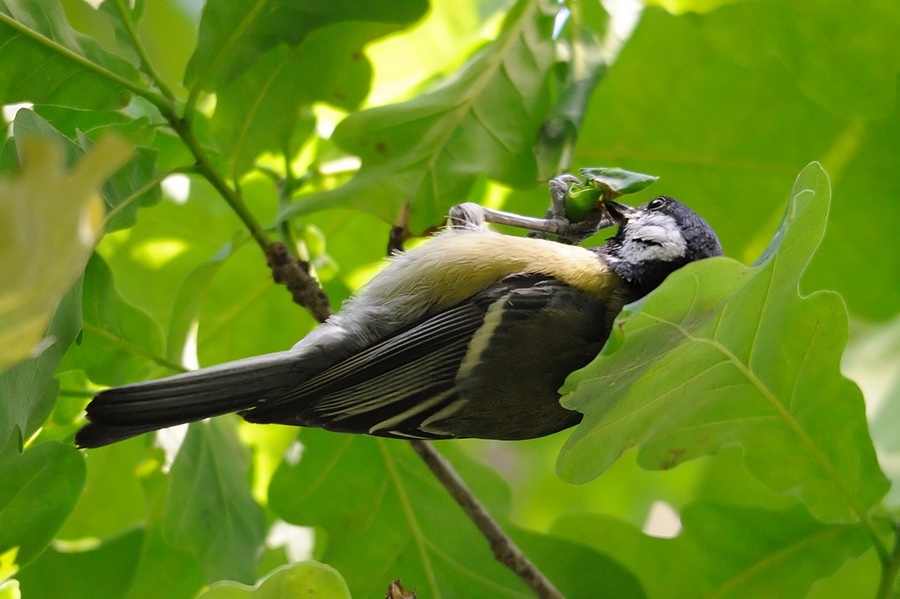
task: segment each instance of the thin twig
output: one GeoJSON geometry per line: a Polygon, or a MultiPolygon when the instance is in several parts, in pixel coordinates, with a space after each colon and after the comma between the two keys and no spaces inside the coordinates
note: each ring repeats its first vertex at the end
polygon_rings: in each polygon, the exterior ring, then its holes
{"type": "Polygon", "coordinates": [[[176,104],[177,100],[174,94],[155,69],[147,54],[145,49],[141,41],[125,0],[115,0],[115,7],[119,13],[127,34],[131,41],[132,45],[138,56],[141,65],[145,72],[160,91],[164,97],[168,99],[173,105],[176,104]]]}
{"type": "Polygon", "coordinates": [[[387,254],[389,257],[399,253],[403,252],[405,242],[411,235],[409,228],[409,222],[411,214],[411,208],[410,204],[406,204],[400,215],[393,225],[390,232],[387,250],[387,254]]]}
{"type": "Polygon", "coordinates": [[[410,440],[411,446],[486,538],[497,560],[504,564],[523,580],[535,593],[541,599],[565,599],[560,592],[528,558],[508,535],[500,527],[466,485],[450,463],[427,441],[410,440]]]}

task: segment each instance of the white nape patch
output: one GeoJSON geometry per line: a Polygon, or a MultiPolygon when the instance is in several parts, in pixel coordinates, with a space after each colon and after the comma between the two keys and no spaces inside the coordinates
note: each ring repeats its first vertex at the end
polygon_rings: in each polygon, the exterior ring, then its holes
{"type": "Polygon", "coordinates": [[[622,249],[622,258],[626,261],[632,263],[638,263],[650,261],[673,261],[683,257],[686,253],[687,245],[678,225],[672,216],[651,212],[646,212],[638,218],[628,223],[622,249]]]}
{"type": "Polygon", "coordinates": [[[651,506],[648,516],[644,524],[643,530],[644,534],[659,538],[672,538],[677,537],[681,530],[682,526],[680,516],[672,506],[663,501],[655,501],[651,506]]]}

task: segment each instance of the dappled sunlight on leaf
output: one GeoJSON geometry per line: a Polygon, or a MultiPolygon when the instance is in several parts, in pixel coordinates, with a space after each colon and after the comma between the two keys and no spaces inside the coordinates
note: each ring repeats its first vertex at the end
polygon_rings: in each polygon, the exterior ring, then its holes
{"type": "MultiPolygon", "coordinates": [[[[305,449],[298,464],[283,463],[274,476],[269,491],[269,506],[283,519],[294,524],[320,528],[330,533],[317,546],[315,555],[340,570],[355,597],[382,597],[387,583],[383,578],[401,576],[405,587],[416,589],[420,597],[433,596],[520,598],[531,596],[526,586],[492,557],[488,544],[405,442],[307,429],[300,435],[305,449]]],[[[440,451],[452,459],[461,476],[472,485],[474,492],[517,542],[569,599],[614,596],[622,599],[644,597],[633,578],[616,563],[582,547],[505,524],[510,491],[495,473],[459,455],[451,445],[440,444],[440,451]]]]}
{"type": "Polygon", "coordinates": [[[868,520],[867,512],[887,491],[888,483],[878,466],[866,425],[862,396],[857,387],[839,374],[839,361],[847,336],[847,316],[840,297],[828,291],[801,297],[797,283],[823,236],[831,192],[824,171],[813,163],[797,179],[782,226],[756,266],[746,267],[724,257],[693,264],[676,272],[656,291],[626,312],[616,325],[625,341],[568,378],[563,404],[587,415],[560,454],[559,470],[569,481],[586,482],[603,473],[624,452],[639,446],[639,462],[646,468],[665,469],[734,444],[744,447],[747,468],[774,492],[797,494],[816,516],[826,521],[868,520]]]}
{"type": "Polygon", "coordinates": [[[637,528],[598,514],[572,514],[564,516],[553,526],[553,533],[588,545],[611,556],[637,573],[649,596],[671,599],[692,599],[698,597],[729,599],[802,599],[813,582],[831,574],[847,559],[861,555],[868,547],[866,530],[860,525],[828,525],[815,520],[800,506],[778,511],[732,506],[705,502],[689,505],[682,514],[684,529],[675,539],[662,539],[643,535],[637,528]]]}
{"type": "Polygon", "coordinates": [[[341,148],[364,159],[362,168],[351,181],[333,190],[303,198],[284,211],[283,217],[294,217],[328,207],[354,207],[393,223],[406,203],[412,204],[410,228],[417,233],[440,223],[451,206],[464,200],[481,172],[505,184],[518,187],[532,186],[538,175],[533,146],[551,100],[551,70],[555,62],[554,46],[548,36],[553,24],[552,16],[543,13],[537,1],[520,0],[510,11],[497,38],[479,49],[460,70],[429,92],[407,102],[374,108],[350,115],[336,128],[333,138],[341,148]]]}

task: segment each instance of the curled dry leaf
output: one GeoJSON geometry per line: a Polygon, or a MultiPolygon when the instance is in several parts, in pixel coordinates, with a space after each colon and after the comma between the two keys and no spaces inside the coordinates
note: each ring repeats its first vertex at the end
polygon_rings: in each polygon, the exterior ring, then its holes
{"type": "Polygon", "coordinates": [[[416,599],[416,592],[406,590],[402,585],[400,579],[395,579],[389,584],[385,599],[416,599]]]}

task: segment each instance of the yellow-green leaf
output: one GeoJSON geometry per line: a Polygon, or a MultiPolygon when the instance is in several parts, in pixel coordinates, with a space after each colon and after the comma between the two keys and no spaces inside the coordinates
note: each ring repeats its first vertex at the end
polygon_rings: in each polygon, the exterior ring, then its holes
{"type": "Polygon", "coordinates": [[[0,370],[29,357],[36,348],[61,298],[81,274],[92,249],[102,229],[104,213],[103,201],[97,190],[110,175],[127,162],[133,151],[129,143],[119,137],[107,137],[100,140],[73,169],[65,170],[61,147],[46,139],[26,140],[22,148],[22,168],[13,178],[0,180],[0,370]]]}

